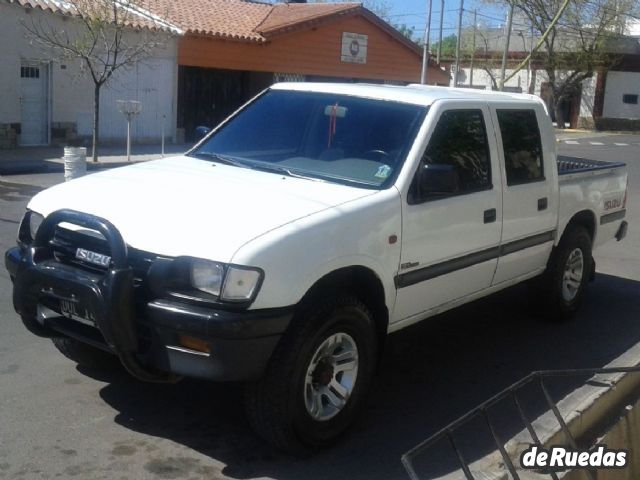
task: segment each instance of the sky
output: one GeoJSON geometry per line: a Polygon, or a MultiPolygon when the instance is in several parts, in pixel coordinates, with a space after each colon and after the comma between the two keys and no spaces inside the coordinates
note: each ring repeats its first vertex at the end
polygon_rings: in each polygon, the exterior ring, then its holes
{"type": "MultiPolygon", "coordinates": [[[[390,7],[390,21],[395,24],[405,24],[410,27],[415,27],[415,34],[423,38],[426,21],[426,16],[428,0],[383,0],[382,2],[390,7]]],[[[505,24],[506,14],[502,8],[489,5],[485,2],[477,0],[464,0],[463,27],[473,25],[473,10],[477,8],[477,21],[486,24],[495,26],[505,24]]],[[[460,0],[444,0],[443,37],[457,32],[460,0]]],[[[441,5],[441,0],[432,0],[431,41],[437,41],[439,32],[439,24],[441,5]]]]}

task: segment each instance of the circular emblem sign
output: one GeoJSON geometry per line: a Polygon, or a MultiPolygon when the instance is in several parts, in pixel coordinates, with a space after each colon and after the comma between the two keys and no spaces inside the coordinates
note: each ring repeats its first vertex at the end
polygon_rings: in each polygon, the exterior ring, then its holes
{"type": "Polygon", "coordinates": [[[354,57],[358,55],[360,51],[360,45],[357,39],[353,39],[350,45],[350,52],[353,57],[354,55],[354,57]]]}

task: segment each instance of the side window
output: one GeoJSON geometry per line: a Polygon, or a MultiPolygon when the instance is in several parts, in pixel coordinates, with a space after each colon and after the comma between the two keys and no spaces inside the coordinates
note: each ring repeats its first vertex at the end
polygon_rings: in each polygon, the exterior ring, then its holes
{"type": "Polygon", "coordinates": [[[542,146],[539,128],[534,110],[496,110],[501,133],[504,153],[507,182],[509,186],[529,183],[544,180],[542,146]]]}
{"type": "Polygon", "coordinates": [[[464,194],[492,188],[491,179],[490,156],[486,130],[482,110],[449,110],[442,114],[435,128],[432,136],[424,154],[423,161],[425,165],[437,168],[445,167],[453,169],[457,178],[453,194],[464,194]]]}

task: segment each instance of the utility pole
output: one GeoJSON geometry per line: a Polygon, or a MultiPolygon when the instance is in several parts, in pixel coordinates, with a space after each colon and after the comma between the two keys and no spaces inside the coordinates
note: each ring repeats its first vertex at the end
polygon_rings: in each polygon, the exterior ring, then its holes
{"type": "Polygon", "coordinates": [[[507,24],[507,28],[505,44],[503,54],[500,79],[499,86],[499,91],[504,91],[504,87],[506,71],[507,59],[509,48],[512,26],[513,15],[514,7],[511,2],[508,13],[507,24]]]}
{"type": "Polygon", "coordinates": [[[444,6],[444,0],[441,0],[440,20],[439,33],[439,39],[437,53],[437,59],[436,61],[438,65],[440,65],[442,49],[443,29],[444,6]]]}
{"type": "Polygon", "coordinates": [[[425,29],[423,51],[423,59],[421,79],[421,84],[426,84],[427,82],[428,71],[429,53],[430,31],[431,20],[432,10],[432,0],[428,0],[427,19],[425,29]]]}
{"type": "Polygon", "coordinates": [[[533,94],[535,89],[534,83],[535,79],[534,73],[532,68],[531,59],[533,54],[534,32],[534,27],[532,23],[530,34],[530,43],[528,67],[529,76],[528,77],[528,93],[533,94]]]}
{"type": "Polygon", "coordinates": [[[460,0],[459,20],[458,24],[456,50],[455,61],[454,84],[453,86],[456,87],[458,86],[458,82],[460,63],[460,50],[461,40],[462,18],[463,14],[464,0],[460,0]]]}
{"type": "Polygon", "coordinates": [[[474,60],[475,58],[476,46],[476,40],[477,18],[477,11],[478,10],[474,9],[473,31],[472,48],[471,56],[470,71],[470,86],[473,86],[474,60]]]}

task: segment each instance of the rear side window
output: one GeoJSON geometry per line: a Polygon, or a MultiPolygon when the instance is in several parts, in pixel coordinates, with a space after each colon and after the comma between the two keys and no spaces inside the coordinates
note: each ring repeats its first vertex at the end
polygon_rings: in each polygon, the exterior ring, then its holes
{"type": "Polygon", "coordinates": [[[431,165],[449,165],[454,167],[459,179],[459,194],[469,193],[492,188],[489,149],[484,119],[481,110],[450,110],[444,112],[439,119],[424,155],[424,163],[431,165]]]}
{"type": "Polygon", "coordinates": [[[544,180],[542,146],[540,133],[536,115],[534,110],[497,110],[497,114],[501,133],[504,153],[507,182],[509,186],[524,184],[544,180]]]}

